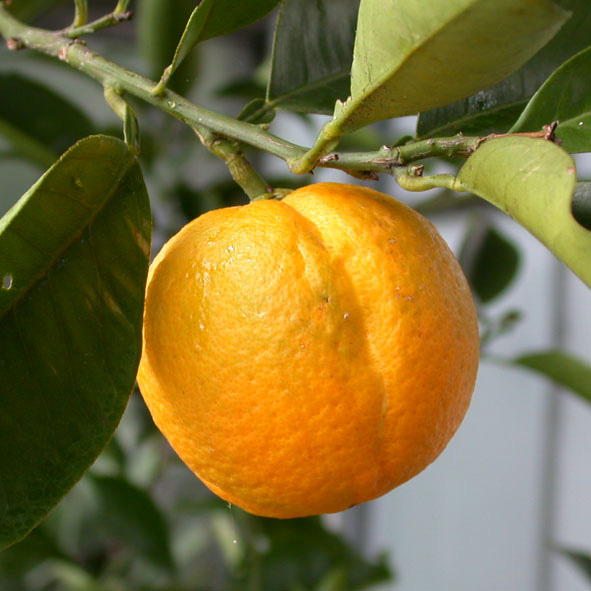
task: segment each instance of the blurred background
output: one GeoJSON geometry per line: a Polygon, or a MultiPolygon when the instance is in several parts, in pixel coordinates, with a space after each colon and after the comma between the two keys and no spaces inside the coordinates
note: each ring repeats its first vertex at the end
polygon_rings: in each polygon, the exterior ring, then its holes
{"type": "MultiPolygon", "coordinates": [[[[329,591],[371,589],[378,591],[584,591],[591,582],[591,408],[583,399],[508,361],[531,351],[559,348],[589,361],[591,349],[591,308],[588,289],[521,227],[480,200],[437,190],[419,194],[405,193],[388,177],[370,185],[398,197],[428,215],[460,258],[480,297],[483,356],[473,403],[462,426],[441,457],[423,473],[382,498],[343,513],[316,518],[285,521],[256,518],[215,498],[185,467],[156,430],[136,390],[112,442],[86,476],[27,539],[0,554],[0,587],[3,591],[246,590],[329,591]]],[[[102,98],[102,89],[94,82],[56,62],[24,52],[8,52],[0,47],[0,92],[0,116],[22,101],[21,92],[31,93],[30,80],[37,81],[35,116],[45,122],[47,154],[20,152],[0,129],[0,214],[8,210],[60,152],[84,134],[102,132],[122,136],[119,123],[102,98]]],[[[184,223],[209,209],[246,202],[221,163],[205,152],[187,128],[172,118],[136,102],[142,134],[142,165],[154,212],[153,254],[184,223]]],[[[263,96],[275,14],[255,26],[202,45],[172,80],[178,91],[201,105],[236,116],[251,97],[263,96]]],[[[143,0],[135,3],[136,19],[89,39],[89,45],[115,62],[156,79],[169,60],[194,1],[179,1],[174,16],[166,0],[143,0]]],[[[356,133],[343,143],[343,149],[370,150],[414,132],[415,118],[407,118],[356,133]]],[[[70,2],[13,0],[16,11],[48,28],[67,27],[74,13],[70,2]]],[[[280,112],[270,131],[303,145],[310,145],[325,118],[280,112]]],[[[273,186],[296,186],[313,179],[291,177],[282,161],[253,152],[250,157],[273,186]]],[[[341,172],[321,170],[312,181],[354,182],[341,172]]],[[[586,154],[577,158],[579,179],[591,179],[591,159],[586,154]]],[[[90,2],[94,17],[113,8],[107,2],[90,2]]],[[[450,163],[434,163],[430,170],[450,170],[450,163]]]]}

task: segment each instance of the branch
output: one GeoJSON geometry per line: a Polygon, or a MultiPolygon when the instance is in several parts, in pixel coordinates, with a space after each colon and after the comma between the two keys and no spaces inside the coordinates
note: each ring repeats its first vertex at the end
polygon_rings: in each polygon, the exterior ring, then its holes
{"type": "Polygon", "coordinates": [[[6,38],[8,49],[22,49],[27,48],[59,59],[89,76],[105,86],[111,86],[120,93],[128,93],[174,116],[193,128],[206,128],[220,135],[240,141],[267,152],[285,160],[296,157],[306,152],[305,148],[282,139],[262,129],[258,126],[240,121],[193,104],[174,92],[167,90],[157,97],[151,93],[155,83],[104,58],[81,42],[74,41],[63,35],[25,25],[16,19],[0,4],[0,33],[6,38]]]}
{"type": "MultiPolygon", "coordinates": [[[[321,151],[300,146],[278,137],[257,125],[243,121],[209,110],[190,102],[181,96],[167,89],[156,96],[153,91],[156,83],[107,60],[80,41],[70,39],[129,17],[126,0],[120,0],[114,12],[92,23],[57,33],[28,26],[11,16],[0,3],[0,33],[5,37],[8,48],[14,50],[27,48],[59,59],[99,82],[105,88],[110,88],[119,95],[132,95],[166,112],[187,124],[201,136],[206,137],[213,133],[218,139],[223,138],[252,146],[284,160],[294,173],[307,172],[310,166],[327,167],[341,170],[355,177],[368,180],[376,179],[380,172],[396,176],[419,190],[427,189],[430,182],[437,186],[449,186],[449,179],[413,180],[417,172],[401,175],[397,167],[429,157],[467,157],[476,150],[481,143],[490,138],[466,137],[461,135],[417,141],[394,147],[384,146],[375,152],[353,153],[332,152],[324,155],[334,138],[329,122],[320,133],[326,141],[316,142],[315,146],[322,145],[321,151]]],[[[547,131],[529,135],[543,136],[547,131]]]]}
{"type": "Polygon", "coordinates": [[[78,14],[75,20],[74,25],[61,31],[61,35],[70,39],[76,39],[85,35],[91,34],[101,29],[114,26],[124,21],[132,19],[133,14],[131,11],[117,13],[113,12],[90,23],[84,23],[77,26],[78,18],[78,14]]]}
{"type": "Polygon", "coordinates": [[[237,143],[227,139],[218,137],[208,130],[204,130],[194,129],[202,144],[213,154],[223,160],[228,168],[234,180],[244,191],[251,201],[273,197],[273,188],[268,185],[265,181],[248,161],[237,143]]]}

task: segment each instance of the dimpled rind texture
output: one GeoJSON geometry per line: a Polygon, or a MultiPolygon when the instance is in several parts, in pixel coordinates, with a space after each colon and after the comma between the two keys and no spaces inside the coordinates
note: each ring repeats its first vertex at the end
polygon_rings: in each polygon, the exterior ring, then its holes
{"type": "Polygon", "coordinates": [[[321,183],[296,190],[281,201],[266,200],[239,207],[210,211],[187,225],[166,244],[151,265],[146,295],[143,352],[137,381],[155,422],[181,458],[210,489],[227,501],[261,516],[286,518],[340,511],[382,495],[419,473],[440,454],[460,424],[468,408],[477,373],[479,347],[477,317],[470,290],[458,262],[433,225],[414,210],[379,192],[353,185],[321,183]]]}

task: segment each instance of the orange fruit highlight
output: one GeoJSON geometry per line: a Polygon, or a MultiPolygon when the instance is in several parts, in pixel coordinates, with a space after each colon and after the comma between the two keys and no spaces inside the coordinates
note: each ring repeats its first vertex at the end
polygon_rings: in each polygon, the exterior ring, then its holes
{"type": "Polygon", "coordinates": [[[295,190],[281,201],[269,200],[209,212],[188,224],[165,245],[151,266],[146,295],[143,353],[138,378],[140,389],[156,423],[181,458],[211,490],[227,501],[261,516],[287,518],[339,511],[380,496],[419,473],[440,454],[466,414],[475,381],[479,347],[477,317],[471,294],[458,262],[432,224],[414,210],[379,192],[353,185],[322,183],[295,190]]]}

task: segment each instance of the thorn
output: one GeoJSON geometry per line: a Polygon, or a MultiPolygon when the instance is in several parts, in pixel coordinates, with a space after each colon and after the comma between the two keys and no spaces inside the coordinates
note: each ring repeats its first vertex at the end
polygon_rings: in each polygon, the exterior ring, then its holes
{"type": "Polygon", "coordinates": [[[543,128],[544,134],[544,139],[554,142],[556,141],[555,131],[558,125],[559,125],[559,121],[555,121],[550,124],[546,125],[545,124],[543,128]]]}

